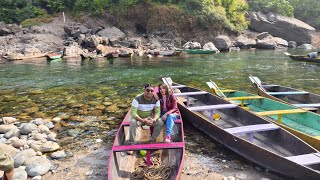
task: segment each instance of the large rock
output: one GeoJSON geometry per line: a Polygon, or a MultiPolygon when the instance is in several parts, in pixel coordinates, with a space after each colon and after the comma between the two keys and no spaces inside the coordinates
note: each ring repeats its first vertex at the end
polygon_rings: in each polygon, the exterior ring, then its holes
{"type": "Polygon", "coordinates": [[[276,45],[276,41],[272,38],[265,38],[261,40],[258,40],[257,43],[257,48],[262,49],[274,49],[272,50],[276,49],[277,43],[276,45]]]}
{"type": "Polygon", "coordinates": [[[193,41],[185,43],[182,47],[184,48],[182,49],[201,49],[201,44],[198,42],[194,42],[193,41]]]}
{"type": "Polygon", "coordinates": [[[14,157],[19,151],[15,148],[9,145],[8,145],[1,143],[0,142],[0,147],[3,151],[5,153],[11,157],[14,157]]]}
{"type": "Polygon", "coordinates": [[[288,44],[289,49],[290,48],[295,48],[293,49],[297,48],[297,43],[294,41],[289,41],[288,44]]]}
{"type": "Polygon", "coordinates": [[[22,126],[20,129],[21,134],[26,135],[32,132],[33,131],[38,129],[38,126],[32,123],[27,123],[23,125],[22,126]]]}
{"type": "Polygon", "coordinates": [[[27,180],[28,175],[25,169],[25,167],[21,167],[19,168],[15,168],[14,170],[14,174],[12,178],[12,180],[27,180]]]}
{"type": "Polygon", "coordinates": [[[229,37],[224,35],[220,35],[220,36],[215,37],[213,41],[213,42],[216,47],[217,48],[222,51],[224,51],[229,50],[229,49],[231,45],[231,41],[229,37]]]}
{"type": "Polygon", "coordinates": [[[119,29],[115,27],[110,27],[112,28],[107,28],[102,30],[97,33],[99,36],[103,37],[107,37],[108,39],[115,40],[122,40],[126,37],[125,33],[124,33],[119,29]]]}
{"type": "Polygon", "coordinates": [[[4,133],[2,134],[9,132],[11,130],[17,129],[17,127],[13,124],[7,124],[3,125],[0,125],[0,133],[4,133]]]}
{"type": "Polygon", "coordinates": [[[85,53],[79,46],[77,43],[74,43],[70,45],[69,46],[64,48],[64,56],[69,57],[78,57],[81,55],[79,54],[85,53]]]}
{"type": "Polygon", "coordinates": [[[13,117],[3,117],[2,119],[4,124],[11,124],[17,122],[17,119],[13,117]]]}
{"type": "Polygon", "coordinates": [[[203,47],[204,50],[211,50],[218,51],[218,50],[212,42],[208,42],[210,43],[206,43],[203,47]]]}
{"type": "Polygon", "coordinates": [[[249,12],[249,13],[251,20],[250,28],[251,28],[256,31],[261,32],[266,32],[266,31],[270,34],[277,37],[280,37],[286,40],[291,41],[295,41],[299,44],[308,43],[310,44],[312,40],[312,35],[315,31],[315,28],[299,20],[294,18],[286,17],[276,14],[272,13],[270,13],[267,15],[260,12],[249,12]]]}
{"type": "Polygon", "coordinates": [[[297,47],[299,49],[303,49],[310,50],[314,48],[311,44],[303,44],[297,47]]]}
{"type": "Polygon", "coordinates": [[[253,39],[248,38],[248,37],[241,35],[236,38],[235,46],[238,47],[242,48],[243,49],[249,49],[256,46],[256,41],[253,39]]]}
{"type": "Polygon", "coordinates": [[[26,170],[29,176],[33,177],[34,176],[44,175],[45,174],[50,170],[51,166],[51,162],[47,159],[43,157],[41,157],[35,156],[26,161],[26,170]]]}

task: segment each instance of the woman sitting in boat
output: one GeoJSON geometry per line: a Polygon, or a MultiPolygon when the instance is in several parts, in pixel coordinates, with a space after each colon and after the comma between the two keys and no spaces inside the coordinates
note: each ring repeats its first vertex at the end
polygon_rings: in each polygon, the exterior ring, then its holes
{"type": "Polygon", "coordinates": [[[166,137],[165,142],[172,142],[171,138],[172,130],[174,125],[174,121],[180,118],[178,114],[178,111],[177,102],[174,96],[170,93],[167,85],[163,83],[160,83],[158,87],[159,88],[159,92],[156,94],[154,94],[155,98],[160,100],[161,114],[161,118],[166,124],[166,137]]]}

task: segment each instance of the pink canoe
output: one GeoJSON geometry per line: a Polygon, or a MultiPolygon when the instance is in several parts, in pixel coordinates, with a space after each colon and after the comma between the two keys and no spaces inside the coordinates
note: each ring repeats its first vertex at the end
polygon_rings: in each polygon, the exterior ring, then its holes
{"type": "Polygon", "coordinates": [[[156,166],[154,160],[157,160],[161,162],[161,166],[154,169],[160,173],[162,179],[172,179],[179,180],[181,174],[183,165],[185,148],[184,137],[183,123],[181,119],[175,120],[175,126],[173,129],[172,143],[164,143],[165,137],[165,125],[157,140],[157,142],[152,144],[148,143],[150,135],[150,130],[143,130],[140,126],[137,130],[137,135],[136,139],[138,143],[134,145],[125,145],[129,138],[130,114],[130,110],[129,110],[119,128],[112,147],[110,154],[108,170],[108,180],[121,179],[143,179],[146,177],[139,178],[138,175],[148,175],[148,170],[156,166]],[[145,163],[145,167],[142,168],[142,171],[138,172],[137,168],[145,163]],[[133,155],[128,155],[126,151],[133,151],[133,155]],[[146,152],[146,156],[144,157],[144,152],[146,152]]]}

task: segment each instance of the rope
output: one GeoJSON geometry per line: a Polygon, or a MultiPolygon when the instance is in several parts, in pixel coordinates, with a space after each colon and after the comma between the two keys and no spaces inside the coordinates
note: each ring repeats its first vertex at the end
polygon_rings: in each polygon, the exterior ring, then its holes
{"type": "Polygon", "coordinates": [[[131,179],[135,179],[152,180],[162,180],[169,179],[171,173],[171,169],[175,167],[175,165],[170,166],[166,166],[163,164],[162,163],[160,158],[152,157],[151,158],[151,164],[153,164],[149,167],[148,168],[146,164],[146,160],[144,157],[144,161],[139,164],[135,169],[135,170],[131,175],[131,179]]]}

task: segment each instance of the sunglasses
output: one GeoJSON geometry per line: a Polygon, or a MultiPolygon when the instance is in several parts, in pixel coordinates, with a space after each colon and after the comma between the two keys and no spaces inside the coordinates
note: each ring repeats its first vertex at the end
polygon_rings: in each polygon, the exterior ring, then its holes
{"type": "Polygon", "coordinates": [[[154,92],[154,90],[150,89],[144,89],[148,92],[154,92]]]}

